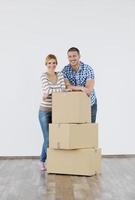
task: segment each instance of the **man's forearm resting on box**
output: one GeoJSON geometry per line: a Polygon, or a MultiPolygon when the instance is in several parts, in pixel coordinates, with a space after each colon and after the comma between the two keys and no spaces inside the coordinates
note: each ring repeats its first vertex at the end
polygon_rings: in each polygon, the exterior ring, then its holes
{"type": "Polygon", "coordinates": [[[86,81],[86,85],[84,86],[75,86],[71,85],[69,81],[67,80],[65,80],[65,83],[67,88],[72,90],[73,91],[81,91],[85,92],[89,97],[90,95],[90,94],[92,91],[94,87],[95,82],[94,79],[91,79],[86,81]]]}

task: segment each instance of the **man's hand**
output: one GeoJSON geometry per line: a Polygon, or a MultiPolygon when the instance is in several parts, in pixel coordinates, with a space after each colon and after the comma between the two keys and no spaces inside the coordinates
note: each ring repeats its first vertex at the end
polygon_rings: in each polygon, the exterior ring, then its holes
{"type": "Polygon", "coordinates": [[[87,80],[86,83],[85,87],[81,86],[77,86],[71,85],[69,81],[67,80],[65,80],[65,83],[66,87],[72,91],[81,91],[85,92],[88,96],[90,96],[92,89],[93,91],[94,84],[94,80],[93,79],[91,80],[87,80]]]}
{"type": "Polygon", "coordinates": [[[72,91],[73,91],[72,85],[68,85],[67,88],[67,90],[72,91]]]}
{"type": "Polygon", "coordinates": [[[89,97],[91,92],[88,88],[85,87],[82,87],[82,91],[86,93],[89,97]]]}

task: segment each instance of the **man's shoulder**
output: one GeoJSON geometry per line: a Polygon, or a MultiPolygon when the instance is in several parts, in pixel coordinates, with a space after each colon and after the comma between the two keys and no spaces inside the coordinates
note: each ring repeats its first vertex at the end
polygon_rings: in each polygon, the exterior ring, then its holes
{"type": "Polygon", "coordinates": [[[82,68],[85,70],[93,70],[93,67],[92,69],[91,65],[81,62],[82,68]]]}
{"type": "Polygon", "coordinates": [[[63,67],[65,68],[70,68],[71,66],[72,65],[68,64],[63,67]]]}
{"type": "Polygon", "coordinates": [[[70,69],[71,67],[69,63],[68,65],[64,66],[63,70],[61,71],[66,71],[70,69]]]}

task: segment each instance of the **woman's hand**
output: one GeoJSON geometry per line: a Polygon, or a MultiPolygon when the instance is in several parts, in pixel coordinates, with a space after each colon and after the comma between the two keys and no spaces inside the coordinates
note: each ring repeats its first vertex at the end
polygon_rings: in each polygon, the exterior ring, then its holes
{"type": "Polygon", "coordinates": [[[68,89],[64,89],[64,92],[69,92],[74,91],[70,88],[66,88],[68,89]]]}
{"type": "Polygon", "coordinates": [[[49,94],[44,94],[42,98],[43,101],[45,101],[49,94]]]}

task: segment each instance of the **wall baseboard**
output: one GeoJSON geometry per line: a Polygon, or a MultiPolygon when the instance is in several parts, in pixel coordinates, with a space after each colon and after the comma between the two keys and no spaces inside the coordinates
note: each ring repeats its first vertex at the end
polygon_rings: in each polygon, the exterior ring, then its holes
{"type": "Polygon", "coordinates": [[[8,160],[13,159],[39,159],[41,157],[37,156],[0,156],[0,160],[3,160],[10,159],[8,160]]]}
{"type": "Polygon", "coordinates": [[[120,154],[118,155],[102,155],[103,158],[135,158],[135,154],[120,154]]]}
{"type": "MultiPolygon", "coordinates": [[[[7,160],[20,159],[38,159],[41,157],[37,156],[0,156],[0,160],[4,160],[9,159],[7,160]]],[[[102,158],[135,158],[135,154],[121,154],[119,155],[102,155],[102,158]]]]}

